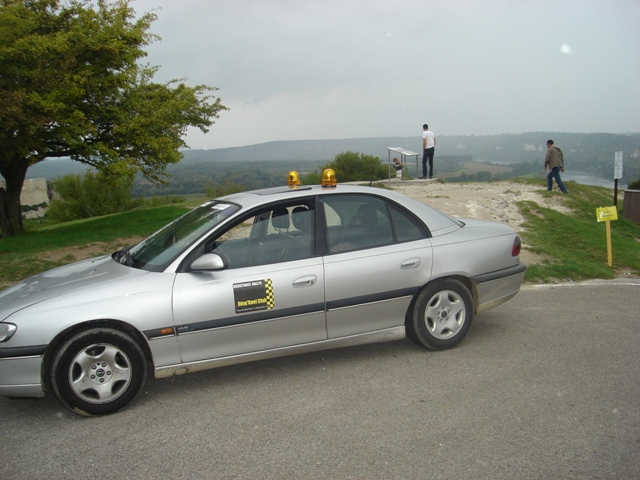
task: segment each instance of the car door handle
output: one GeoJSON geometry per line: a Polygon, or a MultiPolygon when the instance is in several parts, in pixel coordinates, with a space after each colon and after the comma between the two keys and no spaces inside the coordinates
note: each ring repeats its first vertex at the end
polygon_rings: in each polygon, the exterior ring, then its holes
{"type": "Polygon", "coordinates": [[[419,267],[421,263],[421,259],[419,258],[412,258],[406,260],[401,263],[400,268],[403,269],[411,269],[419,267]]]}
{"type": "Polygon", "coordinates": [[[293,281],[293,287],[306,287],[315,285],[317,282],[317,276],[315,275],[309,275],[307,276],[299,277],[293,281]]]}

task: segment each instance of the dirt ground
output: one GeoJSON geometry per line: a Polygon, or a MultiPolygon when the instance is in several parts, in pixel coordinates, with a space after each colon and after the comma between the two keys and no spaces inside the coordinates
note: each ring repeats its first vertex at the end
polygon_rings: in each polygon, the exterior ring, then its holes
{"type": "Polygon", "coordinates": [[[412,180],[410,181],[392,181],[391,185],[393,189],[435,208],[451,216],[461,218],[470,218],[495,221],[507,224],[518,231],[523,221],[515,202],[531,200],[545,207],[567,213],[571,211],[554,198],[548,199],[541,194],[545,191],[538,186],[506,181],[481,183],[443,183],[436,180],[412,180]]]}
{"type": "Polygon", "coordinates": [[[143,237],[135,237],[122,238],[109,242],[97,242],[77,247],[72,247],[49,251],[41,256],[43,259],[51,261],[67,260],[70,262],[78,261],[114,252],[127,246],[135,245],[144,239],[143,237]]]}

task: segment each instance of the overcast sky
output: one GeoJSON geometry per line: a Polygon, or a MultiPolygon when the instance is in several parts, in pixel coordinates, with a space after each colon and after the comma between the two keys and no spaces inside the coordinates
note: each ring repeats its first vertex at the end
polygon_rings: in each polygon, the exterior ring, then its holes
{"type": "Polygon", "coordinates": [[[162,82],[172,78],[185,78],[188,85],[205,84],[219,88],[217,94],[231,110],[223,112],[207,135],[190,131],[186,142],[194,149],[251,145],[268,141],[399,136],[416,136],[416,150],[421,148],[422,123],[428,123],[436,135],[483,135],[540,131],[640,133],[640,0],[175,0],[136,0],[131,4],[138,13],[153,11],[159,17],[150,30],[163,38],[149,47],[147,61],[161,67],[154,80],[162,82]]]}

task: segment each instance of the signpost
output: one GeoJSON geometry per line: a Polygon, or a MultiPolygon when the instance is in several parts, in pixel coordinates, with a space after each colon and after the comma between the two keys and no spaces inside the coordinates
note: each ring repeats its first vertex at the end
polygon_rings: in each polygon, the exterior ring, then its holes
{"type": "Polygon", "coordinates": [[[617,208],[614,206],[610,207],[602,207],[596,209],[597,221],[599,222],[606,221],[606,240],[607,244],[608,264],[609,267],[612,267],[612,257],[611,234],[610,221],[618,219],[617,212],[617,208]]]}
{"type": "Polygon", "coordinates": [[[622,178],[623,172],[622,174],[623,168],[623,151],[615,152],[614,163],[614,197],[613,201],[615,207],[617,205],[618,180],[622,178]]]}

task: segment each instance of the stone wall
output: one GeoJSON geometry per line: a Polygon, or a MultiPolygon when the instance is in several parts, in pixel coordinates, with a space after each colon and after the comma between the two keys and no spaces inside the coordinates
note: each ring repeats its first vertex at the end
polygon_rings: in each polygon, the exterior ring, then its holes
{"type": "MultiPolygon", "coordinates": [[[[25,180],[23,186],[21,194],[21,204],[23,208],[23,217],[28,218],[43,217],[51,200],[49,190],[46,179],[42,178],[38,178],[36,179],[29,179],[25,180]]],[[[5,188],[5,180],[0,180],[0,187],[5,188]]]]}

